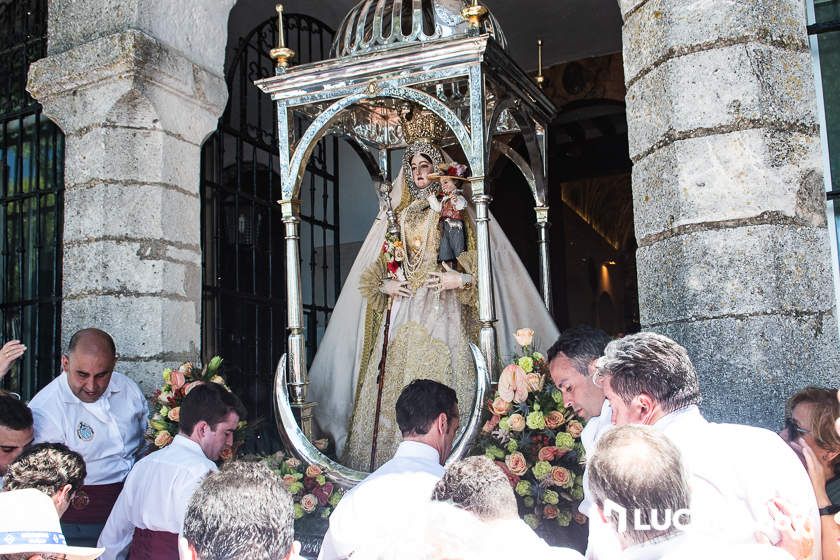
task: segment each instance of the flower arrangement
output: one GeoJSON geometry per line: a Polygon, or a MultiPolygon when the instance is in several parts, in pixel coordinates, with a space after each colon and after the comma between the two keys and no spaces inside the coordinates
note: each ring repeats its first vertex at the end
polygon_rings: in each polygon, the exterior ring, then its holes
{"type": "MultiPolygon", "coordinates": [[[[327,481],[325,474],[321,467],[317,465],[306,465],[294,457],[288,457],[281,451],[262,459],[270,468],[282,477],[284,486],[292,496],[293,500],[295,527],[296,532],[308,533],[321,527],[325,532],[328,518],[344,495],[344,490],[333,483],[327,481]]],[[[327,440],[317,440],[312,443],[322,450],[326,448],[327,440]]]]}
{"type": "Polygon", "coordinates": [[[388,272],[389,278],[394,279],[398,277],[398,272],[402,262],[405,260],[405,249],[402,242],[397,234],[387,233],[382,247],[382,251],[388,272]]]}
{"type": "MultiPolygon", "coordinates": [[[[218,373],[223,361],[221,357],[215,355],[202,370],[198,371],[191,362],[185,362],[176,369],[166,368],[163,372],[163,384],[151,397],[151,407],[153,411],[145,437],[155,451],[170,444],[179,431],[180,407],[183,400],[193,387],[202,383],[218,383],[230,391],[223,377],[218,373]]],[[[219,459],[225,461],[234,457],[238,448],[244,441],[248,424],[245,420],[241,420],[234,435],[234,445],[223,450],[219,459]]]]}
{"type": "Polygon", "coordinates": [[[533,330],[525,328],[517,331],[514,336],[522,351],[501,373],[496,394],[488,406],[491,416],[484,425],[477,446],[477,451],[491,458],[506,473],[515,492],[521,515],[527,524],[543,533],[550,533],[552,528],[568,526],[572,520],[582,524],[586,519],[575,512],[583,496],[582,477],[584,453],[580,438],[583,426],[571,410],[564,407],[562,393],[552,384],[545,358],[533,348],[533,330]]]}

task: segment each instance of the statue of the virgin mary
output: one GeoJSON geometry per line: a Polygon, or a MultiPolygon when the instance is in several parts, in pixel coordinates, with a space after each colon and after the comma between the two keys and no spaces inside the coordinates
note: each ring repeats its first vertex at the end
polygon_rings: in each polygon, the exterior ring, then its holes
{"type": "MultiPolygon", "coordinates": [[[[390,458],[402,438],[395,417],[395,402],[402,389],[415,378],[433,379],[456,389],[462,419],[471,411],[475,396],[475,370],[468,343],[478,343],[479,332],[476,266],[475,213],[469,204],[463,212],[466,248],[458,257],[455,268],[438,261],[441,233],[439,205],[434,205],[440,186],[434,175],[446,160],[439,143],[446,128],[433,114],[416,110],[403,117],[402,126],[408,145],[390,197],[399,228],[399,236],[389,236],[386,209],[381,210],[364,242],[349,273],[310,371],[309,399],[319,403],[314,414],[319,427],[334,439],[341,462],[360,471],[370,469],[374,430],[377,434],[374,469],[390,458]],[[379,388],[377,379],[382,369],[380,419],[374,419],[379,388]],[[386,336],[387,348],[385,364],[380,364],[386,336]]],[[[546,346],[559,334],[528,274],[501,228],[491,215],[490,228],[492,267],[500,357],[512,355],[511,334],[519,327],[531,327],[546,346]]],[[[468,186],[464,194],[469,201],[468,186]]]]}

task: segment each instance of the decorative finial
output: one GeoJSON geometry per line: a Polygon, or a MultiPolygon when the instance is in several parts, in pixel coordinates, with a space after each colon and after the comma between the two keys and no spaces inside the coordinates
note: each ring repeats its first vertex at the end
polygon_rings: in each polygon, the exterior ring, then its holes
{"type": "Polygon", "coordinates": [[[537,40],[538,56],[538,72],[535,79],[538,86],[543,89],[545,78],[543,74],[542,52],[543,42],[540,38],[537,40]]]}
{"type": "Polygon", "coordinates": [[[461,14],[464,19],[468,21],[472,31],[477,32],[479,31],[482,23],[489,13],[489,11],[486,7],[479,5],[478,0],[472,0],[472,4],[469,6],[462,9],[461,14]]]}
{"type": "Polygon", "coordinates": [[[283,4],[276,4],[276,10],[278,14],[278,46],[270,51],[270,56],[275,62],[276,67],[285,69],[289,65],[289,61],[295,56],[295,51],[285,46],[285,43],[283,17],[283,4]]]}

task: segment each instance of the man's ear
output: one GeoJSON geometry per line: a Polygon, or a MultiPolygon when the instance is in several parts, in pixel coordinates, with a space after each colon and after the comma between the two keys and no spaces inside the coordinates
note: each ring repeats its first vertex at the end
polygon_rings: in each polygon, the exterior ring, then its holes
{"type": "Polygon", "coordinates": [[[448,430],[448,425],[449,421],[446,413],[440,413],[436,420],[435,424],[437,428],[441,434],[447,434],[448,430]]]}
{"type": "Polygon", "coordinates": [[[66,372],[69,363],[69,359],[67,355],[66,354],[62,354],[61,359],[61,364],[62,370],[66,372]]]}
{"type": "Polygon", "coordinates": [[[647,425],[651,425],[655,422],[654,413],[657,407],[657,401],[650,395],[646,393],[642,393],[633,399],[641,423],[647,425]]]}
{"type": "Polygon", "coordinates": [[[188,547],[188,551],[189,555],[187,560],[199,560],[199,557],[193,544],[189,542],[188,547]]]}

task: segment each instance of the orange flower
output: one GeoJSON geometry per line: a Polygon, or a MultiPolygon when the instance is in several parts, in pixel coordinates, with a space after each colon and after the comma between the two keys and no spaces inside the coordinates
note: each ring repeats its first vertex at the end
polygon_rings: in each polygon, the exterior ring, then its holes
{"type": "Polygon", "coordinates": [[[174,422],[179,422],[180,412],[180,407],[175,407],[168,412],[168,419],[174,422]]]}
{"type": "Polygon", "coordinates": [[[573,420],[568,423],[566,431],[574,438],[579,438],[583,430],[583,426],[578,420],[573,420]]]}
{"type": "Polygon", "coordinates": [[[545,416],[546,427],[552,430],[554,430],[561,426],[565,421],[565,419],[562,412],[557,410],[553,410],[545,416]]]}
{"type": "Polygon", "coordinates": [[[543,512],[543,517],[546,519],[554,519],[558,517],[559,513],[559,509],[556,505],[544,505],[543,512]]]}
{"type": "Polygon", "coordinates": [[[322,469],[317,465],[310,465],[306,467],[305,476],[313,478],[318,476],[322,474],[322,469]]]}
{"type": "Polygon", "coordinates": [[[551,461],[557,456],[558,448],[555,446],[547,446],[541,448],[538,453],[538,461],[551,461]]]}
{"type": "Polygon", "coordinates": [[[492,403],[490,408],[494,415],[501,416],[506,414],[510,410],[511,406],[511,402],[506,400],[501,397],[497,397],[492,403]]]}
{"type": "Polygon", "coordinates": [[[525,347],[531,345],[533,340],[534,332],[531,328],[520,328],[514,333],[514,337],[517,343],[521,346],[525,347]]]}
{"type": "Polygon", "coordinates": [[[158,448],[162,448],[166,446],[171,443],[172,439],[173,439],[170,433],[166,431],[159,431],[154,439],[154,443],[158,448]]]}
{"type": "Polygon", "coordinates": [[[518,413],[515,413],[509,417],[509,425],[511,430],[515,432],[522,432],[526,426],[526,422],[525,417],[518,413]]]}
{"type": "Polygon", "coordinates": [[[527,471],[528,467],[527,462],[523,454],[519,452],[515,452],[505,457],[505,463],[512,474],[519,476],[524,475],[527,471]]]}
{"type": "Polygon", "coordinates": [[[551,474],[551,482],[558,486],[567,486],[571,479],[571,474],[569,470],[563,467],[556,466],[552,467],[551,474]]]}

